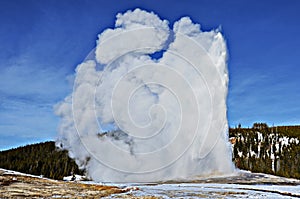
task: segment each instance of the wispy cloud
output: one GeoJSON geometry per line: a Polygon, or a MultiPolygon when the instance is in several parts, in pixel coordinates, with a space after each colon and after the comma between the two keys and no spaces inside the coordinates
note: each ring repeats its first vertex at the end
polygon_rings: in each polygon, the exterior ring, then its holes
{"type": "MultiPolygon", "coordinates": [[[[228,103],[230,123],[233,126],[239,123],[243,124],[247,126],[251,126],[253,122],[266,122],[273,124],[292,123],[296,123],[297,117],[295,116],[300,110],[300,101],[298,100],[300,96],[300,90],[298,84],[299,84],[297,76],[298,71],[291,72],[292,66],[288,66],[277,68],[264,66],[259,69],[255,68],[246,72],[244,71],[240,71],[239,75],[231,78],[232,81],[230,85],[228,103]]],[[[298,117],[298,123],[300,122],[298,117]]]]}
{"type": "MultiPolygon", "coordinates": [[[[45,65],[42,66],[26,59],[16,58],[14,61],[14,65],[7,65],[0,69],[0,134],[1,137],[14,137],[19,140],[30,140],[34,137],[34,140],[45,140],[53,139],[56,134],[56,129],[59,121],[53,113],[53,105],[63,98],[65,94],[70,90],[65,77],[66,75],[64,71],[45,65]]],[[[0,149],[10,145],[10,142],[4,142],[0,144],[0,149]]]]}

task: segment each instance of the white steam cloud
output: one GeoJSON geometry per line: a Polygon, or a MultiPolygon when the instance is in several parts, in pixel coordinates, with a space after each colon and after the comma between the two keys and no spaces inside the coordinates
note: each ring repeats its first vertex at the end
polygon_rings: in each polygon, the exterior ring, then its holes
{"type": "Polygon", "coordinates": [[[77,67],[73,93],[62,102],[56,106],[56,112],[61,118],[57,145],[69,151],[70,157],[74,158],[79,166],[86,169],[89,176],[96,181],[123,182],[148,182],[170,180],[190,179],[199,176],[227,174],[233,172],[234,168],[231,159],[227,130],[226,103],[228,80],[228,74],[226,64],[226,45],[221,33],[216,30],[208,32],[202,32],[199,24],[195,24],[187,17],[182,18],[173,25],[173,30],[169,26],[168,21],[160,19],[156,14],[137,9],[123,14],[118,14],[114,29],[108,29],[100,34],[95,51],[81,64],[77,67]]]}

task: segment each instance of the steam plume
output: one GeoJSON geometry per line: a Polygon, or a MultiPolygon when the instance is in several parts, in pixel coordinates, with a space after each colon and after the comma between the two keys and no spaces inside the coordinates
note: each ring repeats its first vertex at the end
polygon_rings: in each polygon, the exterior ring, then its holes
{"type": "Polygon", "coordinates": [[[95,51],[81,64],[77,67],[73,93],[62,102],[56,106],[56,113],[61,117],[57,145],[69,151],[70,157],[74,158],[79,166],[86,169],[89,175],[96,181],[125,182],[144,182],[183,179],[206,175],[227,174],[233,171],[227,133],[226,102],[228,79],[228,75],[226,63],[226,45],[221,33],[216,30],[208,32],[202,32],[199,24],[194,24],[187,16],[174,23],[173,28],[169,28],[168,21],[160,19],[156,14],[137,9],[123,14],[118,14],[114,29],[108,29],[100,34],[95,51]]]}

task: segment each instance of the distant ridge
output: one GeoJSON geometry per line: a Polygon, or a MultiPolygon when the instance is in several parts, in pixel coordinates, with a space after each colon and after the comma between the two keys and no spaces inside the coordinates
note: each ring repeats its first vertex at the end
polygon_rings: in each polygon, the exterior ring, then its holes
{"type": "Polygon", "coordinates": [[[290,126],[276,126],[270,127],[265,123],[254,123],[252,128],[242,128],[240,124],[235,128],[229,128],[229,134],[233,152],[233,161],[238,168],[255,172],[271,174],[291,178],[295,178],[300,179],[300,125],[290,126]]]}
{"type": "Polygon", "coordinates": [[[69,176],[72,172],[83,175],[83,171],[80,171],[74,160],[68,157],[67,151],[62,151],[57,149],[53,141],[46,142],[18,147],[13,149],[2,151],[0,153],[0,168],[12,170],[26,173],[36,175],[42,175],[49,178],[62,180],[64,176],[69,176]]]}

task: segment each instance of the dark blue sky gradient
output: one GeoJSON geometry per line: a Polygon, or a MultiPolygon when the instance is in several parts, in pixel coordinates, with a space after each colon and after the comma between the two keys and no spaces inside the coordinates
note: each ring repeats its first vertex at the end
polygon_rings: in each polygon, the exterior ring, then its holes
{"type": "Polygon", "coordinates": [[[137,7],[155,12],[163,19],[167,19],[171,25],[182,16],[190,16],[193,21],[201,24],[203,30],[220,28],[225,36],[229,51],[228,64],[230,75],[230,80],[228,102],[228,116],[230,125],[234,126],[240,123],[244,126],[252,126],[252,122],[266,122],[270,125],[295,124],[300,124],[300,47],[300,11],[300,1],[295,0],[283,1],[251,1],[243,0],[229,1],[213,0],[173,1],[150,1],[132,0],[128,1],[56,0],[1,0],[0,6],[0,150],[34,142],[55,139],[59,119],[53,114],[53,106],[71,92],[72,87],[71,80],[76,66],[81,63],[91,50],[95,47],[98,34],[108,27],[114,27],[115,14],[137,7]]]}

